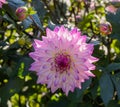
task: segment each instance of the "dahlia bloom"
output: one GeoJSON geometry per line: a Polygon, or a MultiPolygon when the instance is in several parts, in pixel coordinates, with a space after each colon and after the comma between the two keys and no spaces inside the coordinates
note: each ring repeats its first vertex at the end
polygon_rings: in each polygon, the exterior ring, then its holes
{"type": "Polygon", "coordinates": [[[54,92],[58,89],[61,88],[68,96],[68,92],[71,91],[73,92],[76,87],[80,88],[81,90],[81,83],[86,81],[85,80],[85,79],[89,79],[89,77],[94,77],[95,75],[89,71],[95,69],[95,67],[92,63],[98,60],[98,59],[90,55],[93,53],[93,44],[87,44],[86,41],[86,36],[82,36],[81,32],[79,32],[75,27],[74,29],[70,31],[62,26],[63,27],[55,27],[54,31],[52,31],[49,29],[46,30],[46,35],[48,36],[43,36],[42,39],[42,41],[38,40],[35,40],[35,42],[33,44],[35,51],[30,53],[29,55],[34,59],[34,61],[31,65],[31,66],[30,70],[35,71],[38,76],[38,78],[37,83],[46,84],[48,88],[51,88],[51,91],[54,92]]]}
{"type": "Polygon", "coordinates": [[[101,23],[99,27],[100,27],[99,30],[100,28],[100,33],[103,35],[108,35],[112,33],[112,27],[110,23],[108,22],[104,22],[106,23],[101,23]]]}
{"type": "Polygon", "coordinates": [[[2,5],[7,1],[5,0],[0,0],[0,8],[2,8],[2,5]]]}

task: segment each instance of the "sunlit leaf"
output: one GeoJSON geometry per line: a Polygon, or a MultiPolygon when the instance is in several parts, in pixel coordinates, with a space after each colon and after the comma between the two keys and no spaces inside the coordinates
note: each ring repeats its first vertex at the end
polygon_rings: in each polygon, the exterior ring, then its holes
{"type": "Polygon", "coordinates": [[[7,84],[6,83],[4,87],[0,88],[0,92],[1,104],[3,104],[4,105],[10,97],[16,93],[17,93],[22,89],[24,82],[22,79],[15,77],[17,78],[14,78],[10,79],[8,83],[7,84]]]}
{"type": "Polygon", "coordinates": [[[73,102],[81,102],[81,100],[85,90],[88,88],[91,83],[91,79],[87,80],[82,84],[82,85],[81,89],[76,88],[74,92],[70,92],[69,95],[69,99],[73,102]]]}

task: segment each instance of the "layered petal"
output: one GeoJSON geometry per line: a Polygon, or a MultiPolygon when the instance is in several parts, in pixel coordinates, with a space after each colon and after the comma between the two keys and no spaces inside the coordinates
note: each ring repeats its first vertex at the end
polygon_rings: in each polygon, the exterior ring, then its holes
{"type": "Polygon", "coordinates": [[[35,61],[31,64],[30,70],[35,71],[38,76],[37,84],[38,83],[43,84],[47,84],[47,87],[52,89],[50,90],[54,93],[57,89],[61,88],[66,95],[68,95],[69,91],[71,91],[73,92],[76,87],[80,88],[81,90],[81,83],[83,82],[90,77],[94,77],[95,76],[91,71],[91,70],[95,70],[95,65],[91,63],[93,63],[99,60],[98,59],[92,56],[93,51],[94,47],[93,44],[87,44],[86,41],[86,36],[81,33],[77,28],[75,28],[70,31],[66,28],[63,26],[59,27],[55,27],[55,28],[53,31],[49,29],[46,30],[46,36],[44,36],[43,35],[42,40],[35,40],[33,44],[34,52],[32,52],[29,54],[31,58],[35,61]]]}

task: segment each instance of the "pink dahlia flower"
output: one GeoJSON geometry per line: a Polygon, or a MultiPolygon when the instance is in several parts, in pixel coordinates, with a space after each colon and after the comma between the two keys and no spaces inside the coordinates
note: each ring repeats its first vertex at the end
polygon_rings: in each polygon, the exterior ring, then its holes
{"type": "Polygon", "coordinates": [[[2,5],[7,1],[5,0],[0,0],[0,8],[2,8],[2,5]]]}
{"type": "Polygon", "coordinates": [[[74,29],[70,31],[62,26],[63,27],[55,27],[54,31],[52,31],[49,29],[46,30],[47,36],[43,36],[42,41],[36,39],[33,45],[35,51],[30,53],[29,55],[34,59],[34,61],[31,65],[31,66],[30,70],[35,71],[38,76],[38,78],[37,83],[46,84],[48,88],[51,88],[51,91],[54,92],[58,89],[61,88],[66,94],[67,96],[69,91],[74,91],[75,87],[81,88],[81,83],[85,81],[85,79],[89,79],[89,77],[94,77],[94,74],[89,71],[95,69],[95,67],[92,63],[98,60],[98,59],[90,55],[93,53],[93,44],[87,44],[86,41],[86,36],[82,36],[81,32],[77,31],[77,30],[75,27],[74,29]]]}

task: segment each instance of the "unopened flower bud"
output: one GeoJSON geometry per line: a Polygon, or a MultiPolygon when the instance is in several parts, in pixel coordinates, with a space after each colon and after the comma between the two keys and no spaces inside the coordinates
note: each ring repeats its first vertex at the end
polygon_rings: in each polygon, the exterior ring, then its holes
{"type": "Polygon", "coordinates": [[[20,21],[22,21],[27,18],[28,14],[27,15],[28,10],[27,7],[23,6],[22,7],[18,7],[16,10],[16,15],[20,21]]]}
{"type": "Polygon", "coordinates": [[[112,27],[110,23],[106,22],[107,23],[101,23],[99,27],[100,33],[103,35],[107,35],[111,34],[112,30],[112,27]]]}
{"type": "Polygon", "coordinates": [[[117,8],[113,5],[109,5],[106,7],[106,11],[114,14],[114,12],[115,14],[118,9],[119,8],[117,8]]]}

